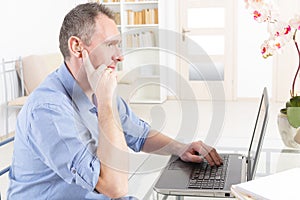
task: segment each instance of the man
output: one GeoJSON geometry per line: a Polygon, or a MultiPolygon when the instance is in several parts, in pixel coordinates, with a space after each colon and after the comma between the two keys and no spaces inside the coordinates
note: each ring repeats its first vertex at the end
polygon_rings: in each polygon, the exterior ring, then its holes
{"type": "Polygon", "coordinates": [[[215,149],[206,145],[199,141],[187,145],[174,140],[150,128],[148,124],[137,117],[122,99],[114,95],[117,83],[115,67],[123,58],[118,48],[120,41],[119,33],[110,10],[103,6],[96,3],[88,3],[77,6],[66,15],[61,28],[59,40],[64,62],[58,70],[48,76],[44,82],[33,92],[19,114],[16,128],[15,145],[12,165],[9,176],[11,180],[8,192],[8,199],[102,199],[119,198],[125,196],[128,191],[128,147],[134,150],[167,155],[176,154],[183,160],[189,162],[200,162],[204,159],[198,155],[202,154],[211,165],[220,165],[222,161],[215,149]]]}

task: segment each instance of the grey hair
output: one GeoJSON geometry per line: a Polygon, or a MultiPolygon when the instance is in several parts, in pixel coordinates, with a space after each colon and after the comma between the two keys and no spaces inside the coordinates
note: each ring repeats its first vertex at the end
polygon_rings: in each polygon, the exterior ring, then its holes
{"type": "Polygon", "coordinates": [[[103,14],[110,18],[114,20],[114,15],[112,11],[108,8],[101,4],[95,3],[84,3],[86,4],[81,4],[72,9],[65,17],[62,24],[60,31],[59,38],[59,47],[62,54],[65,60],[68,60],[70,56],[68,45],[68,41],[71,36],[75,36],[80,38],[86,45],[89,45],[91,41],[91,38],[95,30],[96,23],[95,19],[99,14],[103,14]]]}

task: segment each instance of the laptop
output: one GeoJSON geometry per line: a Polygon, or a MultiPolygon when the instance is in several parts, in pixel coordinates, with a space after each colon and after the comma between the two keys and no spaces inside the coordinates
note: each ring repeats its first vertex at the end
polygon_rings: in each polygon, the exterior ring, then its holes
{"type": "Polygon", "coordinates": [[[210,168],[206,161],[199,163],[189,163],[181,161],[179,157],[172,155],[166,167],[162,171],[154,186],[155,191],[161,194],[169,195],[192,196],[215,197],[233,197],[230,191],[231,185],[247,181],[252,180],[255,174],[262,146],[268,119],[269,101],[266,87],[264,88],[260,103],[252,137],[249,146],[247,155],[237,154],[220,154],[223,158],[224,163],[219,167],[215,166],[210,168]],[[214,175],[216,179],[214,179],[209,175],[214,175]]]}

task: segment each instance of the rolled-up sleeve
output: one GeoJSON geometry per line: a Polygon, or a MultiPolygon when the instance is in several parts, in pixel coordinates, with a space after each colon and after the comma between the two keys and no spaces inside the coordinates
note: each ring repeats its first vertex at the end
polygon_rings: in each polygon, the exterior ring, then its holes
{"type": "Polygon", "coordinates": [[[74,109],[69,105],[43,104],[43,105],[36,107],[32,111],[30,122],[30,128],[28,136],[28,141],[34,154],[38,156],[46,165],[65,181],[70,184],[77,184],[89,191],[93,191],[97,183],[100,172],[100,162],[96,156],[91,150],[96,149],[95,142],[92,140],[83,142],[80,138],[80,133],[88,131],[81,123],[74,109]]]}
{"type": "Polygon", "coordinates": [[[119,97],[118,100],[118,109],[122,126],[126,141],[128,146],[133,150],[137,152],[141,150],[149,133],[150,129],[151,128],[149,124],[141,119],[132,112],[132,111],[123,99],[119,97]]]}

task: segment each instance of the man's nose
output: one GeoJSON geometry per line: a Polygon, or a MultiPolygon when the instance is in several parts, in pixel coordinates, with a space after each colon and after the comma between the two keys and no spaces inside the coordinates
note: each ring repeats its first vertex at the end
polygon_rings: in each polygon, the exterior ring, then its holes
{"type": "Polygon", "coordinates": [[[118,48],[116,51],[115,55],[113,55],[112,60],[114,60],[116,62],[121,62],[125,59],[124,58],[120,49],[118,48]]]}
{"type": "Polygon", "coordinates": [[[124,59],[125,58],[121,55],[117,55],[119,56],[113,56],[112,59],[113,61],[118,62],[122,62],[124,59]]]}

